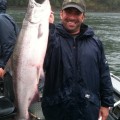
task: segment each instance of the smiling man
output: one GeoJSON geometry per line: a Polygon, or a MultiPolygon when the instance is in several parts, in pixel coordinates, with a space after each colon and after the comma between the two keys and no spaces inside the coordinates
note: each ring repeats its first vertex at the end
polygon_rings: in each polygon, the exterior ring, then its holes
{"type": "Polygon", "coordinates": [[[63,4],[62,10],[60,14],[60,15],[63,25],[70,34],[76,34],[80,32],[80,27],[84,20],[85,14],[85,9],[86,11],[85,4],[84,5],[83,1],[80,1],[78,0],[77,2],[75,1],[76,2],[72,1],[70,2],[64,1],[63,4]]]}
{"type": "Polygon", "coordinates": [[[113,99],[113,89],[111,81],[108,63],[105,56],[103,47],[102,43],[95,35],[93,29],[86,25],[84,23],[86,8],[85,4],[83,0],[64,0],[63,3],[62,8],[60,12],[61,23],[57,24],[58,25],[53,24],[54,15],[51,13],[50,20],[50,26],[49,41],[47,50],[46,57],[44,64],[45,76],[45,83],[43,92],[42,107],[44,116],[46,120],[98,120],[99,116],[102,116],[102,120],[106,120],[109,112],[109,107],[112,107],[114,102],[113,99]]]}

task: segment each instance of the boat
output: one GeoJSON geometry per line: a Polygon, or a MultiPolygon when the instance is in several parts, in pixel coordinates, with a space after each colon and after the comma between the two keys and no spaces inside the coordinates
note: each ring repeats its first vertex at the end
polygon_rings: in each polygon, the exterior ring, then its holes
{"type": "MultiPolygon", "coordinates": [[[[10,92],[10,93],[7,93],[6,91],[6,95],[9,95],[9,98],[8,97],[2,96],[2,94],[0,93],[0,120],[7,120],[11,118],[13,118],[16,113],[16,110],[13,103],[12,104],[11,99],[8,99],[13,97],[13,93],[12,92],[13,92],[12,87],[9,87],[9,88],[8,92],[10,92]],[[4,104],[1,103],[3,102],[4,104]]],[[[114,99],[115,103],[113,108],[110,108],[110,110],[109,115],[107,120],[120,120],[120,78],[111,73],[112,74],[110,74],[113,86],[114,92],[114,99]]],[[[41,101],[37,101],[39,102],[34,103],[30,106],[29,111],[31,118],[31,120],[45,120],[45,119],[42,112],[41,105],[41,101]]],[[[3,86],[4,82],[2,81],[0,81],[0,92],[1,92],[4,93],[3,90],[4,92],[4,88],[3,86]]],[[[10,78],[9,73],[7,77],[8,78],[10,78]]],[[[9,79],[9,82],[12,81],[11,82],[13,81],[11,80],[9,79]]],[[[11,84],[13,83],[10,83],[9,84],[9,85],[11,84]]],[[[8,85],[8,83],[6,84],[8,85]]]]}
{"type": "Polygon", "coordinates": [[[120,120],[120,78],[111,73],[110,76],[111,74],[112,85],[113,83],[114,95],[114,101],[115,101],[113,109],[112,107],[109,114],[108,120],[120,120]]]}

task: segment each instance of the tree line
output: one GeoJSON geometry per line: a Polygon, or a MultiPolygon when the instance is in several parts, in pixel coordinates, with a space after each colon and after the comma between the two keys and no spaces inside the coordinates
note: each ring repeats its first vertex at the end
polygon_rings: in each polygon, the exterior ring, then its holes
{"type": "MultiPolygon", "coordinates": [[[[120,0],[85,0],[87,7],[88,10],[95,10],[96,12],[96,10],[100,11],[98,10],[102,11],[106,10],[106,11],[110,10],[108,11],[120,11],[120,6],[119,8],[120,4],[120,0]]],[[[24,7],[26,7],[28,3],[28,0],[8,0],[8,6],[24,7]]],[[[54,8],[60,8],[62,4],[63,0],[50,0],[51,6],[54,8]]]]}

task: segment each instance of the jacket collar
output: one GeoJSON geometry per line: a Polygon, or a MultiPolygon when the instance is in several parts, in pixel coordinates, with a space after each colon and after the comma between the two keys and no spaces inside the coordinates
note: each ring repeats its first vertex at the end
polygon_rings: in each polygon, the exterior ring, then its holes
{"type": "MultiPolygon", "coordinates": [[[[79,35],[77,36],[87,37],[94,36],[94,32],[92,28],[87,25],[83,24],[81,24],[81,26],[80,31],[81,31],[79,35]]],[[[56,25],[56,30],[57,28],[59,32],[57,33],[60,34],[62,36],[66,37],[70,37],[71,36],[66,30],[63,25],[63,24],[60,23],[56,25]]]]}

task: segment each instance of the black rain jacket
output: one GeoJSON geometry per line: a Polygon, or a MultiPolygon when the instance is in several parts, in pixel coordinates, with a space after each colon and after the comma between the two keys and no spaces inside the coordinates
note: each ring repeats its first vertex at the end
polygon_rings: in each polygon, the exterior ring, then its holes
{"type": "Polygon", "coordinates": [[[91,28],[84,24],[81,25],[80,34],[75,37],[75,38],[70,35],[63,26],[62,24],[55,25],[51,24],[50,23],[50,28],[49,41],[45,60],[44,64],[45,76],[45,83],[44,87],[43,94],[42,104],[50,105],[54,105],[74,98],[74,99],[79,100],[86,101],[86,100],[91,102],[99,107],[102,106],[106,107],[113,106],[114,101],[113,100],[113,89],[110,76],[108,63],[105,56],[103,46],[101,41],[96,37],[95,36],[93,31],[91,28]]]}
{"type": "Polygon", "coordinates": [[[4,12],[6,11],[2,10],[4,11],[0,12],[0,69],[2,66],[3,70],[7,62],[13,51],[16,41],[19,30],[18,27],[12,17],[5,13],[4,12]]]}

